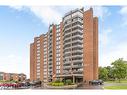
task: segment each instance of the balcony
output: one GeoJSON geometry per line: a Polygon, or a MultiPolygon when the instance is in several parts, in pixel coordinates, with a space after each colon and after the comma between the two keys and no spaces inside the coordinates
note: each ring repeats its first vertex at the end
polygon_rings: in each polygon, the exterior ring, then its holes
{"type": "Polygon", "coordinates": [[[63,69],[71,69],[71,66],[63,66],[63,69]]]}
{"type": "Polygon", "coordinates": [[[76,50],[72,50],[72,53],[83,53],[83,50],[81,48],[80,50],[78,49],[76,50]]]}
{"type": "Polygon", "coordinates": [[[76,47],[83,48],[83,44],[81,45],[77,44],[79,45],[73,45],[72,48],[76,47]]]}
{"type": "Polygon", "coordinates": [[[79,55],[72,55],[72,57],[78,57],[82,58],[83,56],[83,54],[79,55]]]}
{"type": "Polygon", "coordinates": [[[73,74],[83,74],[83,70],[75,70],[77,71],[73,71],[73,74]]]}
{"type": "Polygon", "coordinates": [[[82,65],[72,65],[72,68],[82,68],[84,66],[82,65]]]}
{"type": "Polygon", "coordinates": [[[54,70],[51,68],[49,68],[48,71],[51,72],[54,70]]]}
{"type": "Polygon", "coordinates": [[[52,65],[48,65],[48,68],[51,69],[52,69],[53,66],[52,65]]]}
{"type": "Polygon", "coordinates": [[[75,60],[72,60],[73,63],[78,63],[76,64],[80,63],[83,63],[83,59],[79,59],[75,60]]]}
{"type": "Polygon", "coordinates": [[[63,65],[67,65],[71,64],[71,62],[64,62],[63,65]]]}

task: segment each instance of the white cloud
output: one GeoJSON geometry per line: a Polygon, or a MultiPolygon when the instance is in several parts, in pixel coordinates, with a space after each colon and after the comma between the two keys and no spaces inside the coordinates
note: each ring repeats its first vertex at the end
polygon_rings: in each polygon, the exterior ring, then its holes
{"type": "Polygon", "coordinates": [[[29,7],[32,12],[38,17],[42,20],[42,22],[48,26],[49,24],[54,23],[59,23],[61,21],[62,17],[62,15],[58,12],[56,10],[55,11],[53,7],[48,7],[44,6],[44,7],[39,6],[41,7],[37,6],[32,6],[30,7],[29,7]]]}
{"type": "Polygon", "coordinates": [[[27,75],[28,78],[29,76],[29,68],[28,70],[29,66],[28,57],[24,56],[26,55],[22,56],[21,55],[19,56],[14,54],[10,54],[8,55],[0,56],[0,71],[4,72],[13,73],[23,73],[27,75]]]}
{"type": "MultiPolygon", "coordinates": [[[[100,57],[100,65],[103,66],[105,66],[112,65],[110,64],[119,58],[124,58],[124,60],[127,60],[127,45],[124,41],[123,43],[119,43],[118,45],[112,47],[112,48],[105,50],[108,52],[103,52],[101,56],[100,57]]],[[[109,46],[110,46],[110,45],[109,44],[109,46]]]]}
{"type": "Polygon", "coordinates": [[[111,15],[111,14],[107,7],[98,6],[94,6],[93,8],[94,16],[96,16],[100,17],[101,20],[104,20],[105,18],[106,17],[110,15],[111,15]]]}
{"type": "Polygon", "coordinates": [[[19,11],[24,10],[25,12],[28,8],[30,10],[29,13],[31,11],[34,15],[38,17],[42,22],[43,23],[47,26],[48,26],[53,23],[57,23],[56,24],[60,23],[61,20],[62,22],[62,14],[56,10],[55,9],[54,7],[42,6],[44,7],[40,6],[11,6],[9,7],[15,9],[19,11]]]}
{"type": "Polygon", "coordinates": [[[99,65],[102,66],[108,65],[111,63],[106,61],[110,61],[108,60],[108,56],[107,53],[109,52],[108,48],[109,50],[108,46],[109,48],[111,44],[111,35],[112,31],[111,28],[107,28],[109,29],[103,29],[101,33],[99,35],[99,65]]]}
{"type": "Polygon", "coordinates": [[[125,15],[127,16],[127,7],[122,7],[120,11],[120,14],[125,15]]]}
{"type": "MultiPolygon", "coordinates": [[[[81,8],[83,6],[70,6],[60,7],[62,8],[58,7],[48,6],[10,6],[10,8],[13,8],[19,11],[27,9],[31,9],[29,10],[38,17],[42,22],[43,23],[47,26],[50,26],[48,25],[54,23],[58,24],[61,20],[62,22],[62,17],[63,17],[65,13],[73,9],[77,8],[81,8]],[[59,8],[60,8],[59,10],[58,8],[59,8]]],[[[103,18],[107,16],[110,15],[110,12],[109,12],[107,7],[95,6],[93,6],[94,14],[96,16],[100,17],[100,19],[105,19],[103,18]]],[[[86,10],[90,8],[90,6],[84,6],[84,10],[86,10]]]]}
{"type": "Polygon", "coordinates": [[[121,17],[123,21],[123,25],[122,23],[123,26],[127,26],[127,6],[126,8],[125,6],[121,8],[119,12],[120,13],[122,17],[121,17]]]}
{"type": "Polygon", "coordinates": [[[18,6],[14,5],[16,6],[10,5],[9,7],[14,9],[20,11],[24,9],[24,6],[18,6]]]}

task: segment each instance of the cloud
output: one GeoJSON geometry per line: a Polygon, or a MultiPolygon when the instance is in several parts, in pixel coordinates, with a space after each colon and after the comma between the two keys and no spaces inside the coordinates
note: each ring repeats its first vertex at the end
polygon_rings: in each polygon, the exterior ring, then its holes
{"type": "Polygon", "coordinates": [[[123,17],[121,17],[123,21],[123,25],[122,23],[123,26],[127,26],[127,6],[126,8],[125,6],[121,8],[119,12],[119,14],[123,17]]]}
{"type": "Polygon", "coordinates": [[[103,20],[107,17],[111,15],[111,13],[107,7],[98,6],[94,6],[93,8],[94,16],[96,16],[100,17],[101,20],[103,20]]]}
{"type": "Polygon", "coordinates": [[[122,7],[120,11],[121,16],[122,15],[126,15],[127,17],[127,7],[122,7]]]}
{"type": "Polygon", "coordinates": [[[55,8],[51,7],[47,7],[45,6],[43,7],[39,6],[41,7],[37,6],[32,6],[30,7],[29,7],[32,12],[38,17],[41,19],[44,24],[48,25],[54,23],[59,23],[62,19],[62,15],[57,11],[53,9],[55,8]]]}
{"type": "Polygon", "coordinates": [[[44,7],[40,6],[10,6],[10,8],[12,8],[18,11],[23,11],[21,10],[33,13],[36,17],[40,19],[44,25],[48,26],[53,23],[58,24],[62,21],[62,14],[56,10],[55,9],[54,7],[42,6],[44,7]]]}
{"type": "MultiPolygon", "coordinates": [[[[57,24],[62,21],[62,18],[66,12],[68,12],[73,9],[77,8],[81,8],[81,6],[67,6],[69,7],[65,6],[60,6],[62,7],[58,6],[54,7],[56,6],[10,6],[10,8],[13,8],[19,11],[24,10],[24,11],[28,9],[31,10],[28,12],[31,12],[42,21],[42,23],[46,25],[47,26],[49,26],[49,24],[55,23],[57,24]]],[[[104,17],[110,15],[110,12],[109,12],[107,7],[95,6],[93,6],[94,14],[96,16],[100,17],[100,19],[104,19],[104,17]]],[[[86,10],[90,8],[90,6],[84,6],[84,10],[86,10]]]]}
{"type": "Polygon", "coordinates": [[[14,9],[18,11],[21,11],[25,9],[25,7],[23,6],[18,6],[14,5],[16,6],[10,5],[9,7],[14,9]]]}
{"type": "Polygon", "coordinates": [[[0,71],[4,72],[13,73],[23,73],[27,75],[28,78],[29,76],[29,68],[28,70],[29,66],[28,57],[24,55],[24,56],[12,54],[8,54],[10,55],[4,55],[0,56],[0,71]]]}
{"type": "Polygon", "coordinates": [[[108,61],[108,57],[107,59],[108,56],[107,53],[109,52],[109,48],[107,48],[111,46],[111,37],[112,29],[110,28],[106,29],[103,29],[101,33],[99,33],[99,65],[102,66],[108,65],[111,63],[106,61],[108,61]]]}
{"type": "MultiPolygon", "coordinates": [[[[127,46],[126,42],[122,42],[124,43],[119,43],[119,45],[112,46],[110,49],[107,49],[107,52],[102,53],[102,55],[100,57],[100,65],[103,66],[107,66],[111,64],[113,62],[119,58],[124,58],[124,60],[127,60],[127,46]]],[[[110,48],[111,43],[109,46],[110,48]]]]}

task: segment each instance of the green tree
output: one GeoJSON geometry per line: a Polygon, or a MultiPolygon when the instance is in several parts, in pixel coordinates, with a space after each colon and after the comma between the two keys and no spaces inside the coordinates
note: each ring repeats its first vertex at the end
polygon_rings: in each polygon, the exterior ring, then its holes
{"type": "Polygon", "coordinates": [[[107,71],[106,67],[99,67],[99,79],[106,80],[108,79],[108,69],[107,71]]]}
{"type": "Polygon", "coordinates": [[[113,73],[116,79],[117,78],[119,81],[120,83],[120,80],[126,78],[127,74],[127,65],[125,61],[124,62],[122,58],[119,58],[119,59],[115,61],[110,65],[114,66],[112,67],[113,69],[113,73]]]}
{"type": "Polygon", "coordinates": [[[108,74],[108,80],[115,80],[114,71],[112,67],[110,66],[106,66],[108,67],[104,67],[107,69],[108,73],[107,76],[108,74]]]}

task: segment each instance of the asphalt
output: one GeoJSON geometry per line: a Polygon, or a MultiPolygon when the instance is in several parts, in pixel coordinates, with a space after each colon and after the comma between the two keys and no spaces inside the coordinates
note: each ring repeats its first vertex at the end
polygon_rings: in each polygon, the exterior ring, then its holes
{"type": "Polygon", "coordinates": [[[100,90],[98,89],[103,90],[103,86],[105,85],[90,85],[84,84],[80,86],[75,89],[81,89],[86,90],[84,89],[89,90],[100,90]]]}

